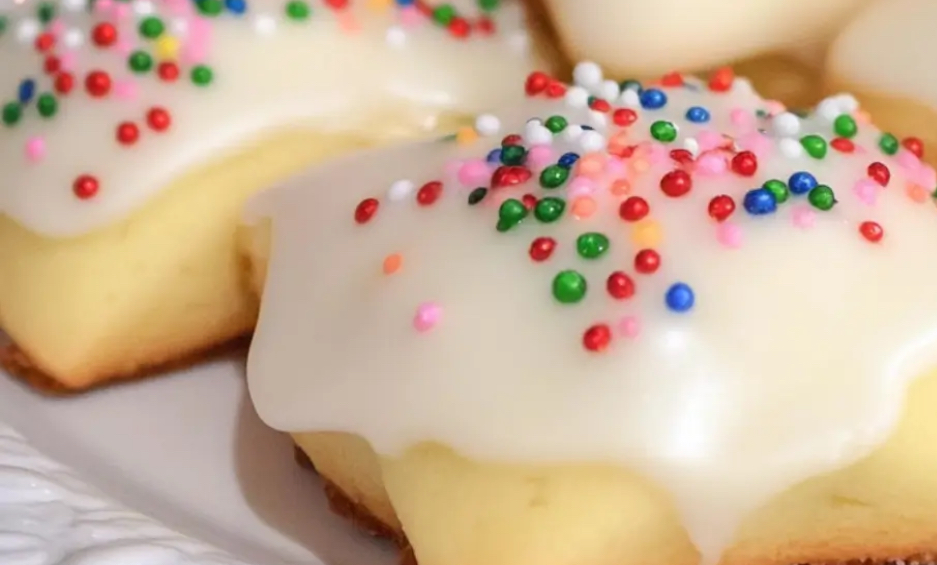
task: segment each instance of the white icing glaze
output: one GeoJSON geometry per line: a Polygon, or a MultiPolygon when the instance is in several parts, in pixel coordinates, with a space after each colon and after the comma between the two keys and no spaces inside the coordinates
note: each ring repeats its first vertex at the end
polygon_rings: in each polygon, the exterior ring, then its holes
{"type": "MultiPolygon", "coordinates": [[[[553,161],[565,151],[638,144],[631,158],[605,157],[604,171],[592,183],[580,177],[553,191],[538,187],[539,164],[527,186],[494,189],[482,204],[468,206],[467,195],[477,185],[487,186],[493,166],[473,180],[462,176],[499,143],[497,136],[470,146],[441,142],[369,153],[309,172],[253,200],[248,214],[273,218],[272,249],[260,320],[248,362],[249,389],[260,415],[270,426],[287,431],[343,430],[362,434],[383,454],[395,454],[420,441],[437,440],[474,459],[533,463],[615,461],[652,478],[670,491],[694,542],[710,563],[717,558],[746,514],[804,479],[848,465],[874,450],[890,433],[900,415],[908,381],[937,361],[937,214],[928,194],[937,183],[934,170],[903,149],[893,158],[878,149],[879,130],[861,123],[852,155],[831,149],[824,160],[810,158],[796,138],[774,138],[769,120],[755,119],[755,109],[777,108],[761,100],[744,80],[736,80],[730,93],[712,93],[695,85],[665,89],[670,102],[662,110],[638,109],[638,121],[628,129],[599,125],[609,117],[581,108],[582,90],[571,89],[564,102],[537,99],[501,115],[502,132],[543,138],[544,126],[524,120],[564,114],[571,124],[597,124],[591,133],[572,125],[548,141],[553,161]],[[793,195],[770,215],[752,215],[743,206],[743,194],[769,179],[785,179],[805,169],[834,190],[838,203],[828,212],[810,206],[808,195],[793,195]],[[569,199],[587,194],[598,207],[590,218],[565,217],[550,225],[530,217],[504,234],[495,229],[500,201],[528,193],[569,199]],[[677,198],[663,194],[659,180],[676,166],[667,151],[685,146],[701,152],[692,169],[693,190],[677,198]],[[384,196],[397,179],[445,182],[442,198],[430,207],[384,196]],[[711,172],[728,166],[719,131],[760,155],[756,176],[711,172]],[[568,268],[584,274],[590,287],[583,302],[563,306],[550,295],[553,276],[568,268]],[[650,205],[652,214],[639,225],[623,221],[618,212],[623,197],[607,189],[623,177],[650,205]],[[608,234],[611,246],[604,257],[588,260],[576,256],[576,237],[590,231],[608,234]],[[687,313],[670,312],[663,297],[677,280],[692,286],[696,305],[687,313]],[[587,352],[581,341],[585,329],[599,322],[610,325],[614,337],[604,353],[587,352]],[[615,301],[605,289],[607,276],[620,269],[637,284],[634,298],[615,301]],[[720,193],[734,197],[736,212],[720,225],[706,213],[711,199],[720,193]],[[644,246],[661,253],[662,267],[654,274],[636,274],[633,256],[644,246]],[[650,140],[649,129],[656,120],[669,120],[680,128],[678,140],[664,145],[650,140]],[[539,264],[527,257],[532,239],[550,235],[558,244],[553,256],[539,264]],[[414,314],[427,302],[439,307],[437,325],[422,333],[414,329],[414,314]],[[357,203],[368,196],[381,199],[377,214],[363,226],[352,220],[357,203]],[[886,189],[871,181],[866,167],[874,161],[887,164],[892,176],[886,189]],[[683,118],[688,107],[708,107],[714,121],[700,126],[683,118]],[[861,236],[859,226],[869,220],[880,223],[886,235],[876,244],[861,236]],[[391,276],[382,274],[382,260],[393,252],[403,255],[402,269],[391,276]],[[658,245],[646,240],[656,228],[663,238],[658,245]]],[[[824,102],[821,111],[804,121],[785,113],[786,130],[832,138],[834,111],[855,112],[855,99],[841,95],[824,102]]],[[[586,66],[576,76],[595,77],[586,66]]]]}
{"type": "MultiPolygon", "coordinates": [[[[252,0],[243,16],[226,13],[213,19],[198,16],[191,0],[133,1],[127,4],[98,0],[112,9],[84,12],[81,1],[62,2],[52,30],[57,32],[55,54],[74,72],[75,89],[60,99],[58,115],[51,119],[40,118],[34,98],[16,127],[0,126],[0,210],[35,231],[54,236],[75,236],[125,216],[183,173],[246,143],[288,126],[379,135],[374,129],[392,127],[416,131],[431,125],[440,112],[476,113],[522,93],[517,83],[532,65],[519,6],[510,2],[494,13],[497,32],[488,36],[477,30],[466,40],[456,39],[413,9],[397,10],[389,0],[370,7],[365,0],[354,1],[339,17],[320,0],[309,1],[313,14],[303,23],[286,18],[286,0],[252,0]],[[163,13],[168,35],[179,38],[181,74],[176,84],[159,81],[155,70],[138,77],[128,69],[127,56],[138,48],[157,55],[160,48],[155,41],[141,41],[137,29],[145,13],[163,13]],[[108,98],[97,99],[85,92],[84,77],[93,69],[111,73],[114,85],[108,98]],[[89,31],[102,20],[117,23],[119,44],[105,49],[94,47],[89,31]],[[152,132],[146,125],[147,111],[157,105],[172,113],[172,127],[163,133],[152,132]],[[95,198],[79,199],[72,192],[73,179],[85,174],[96,176],[101,186],[95,198]],[[140,140],[129,148],[116,141],[117,124],[128,119],[140,126],[140,140]],[[194,86],[188,76],[193,64],[206,64],[214,70],[214,82],[208,87],[194,86]],[[41,144],[44,156],[34,162],[27,158],[28,144],[41,144]],[[360,31],[348,32],[346,22],[353,22],[360,31]]],[[[52,77],[43,75],[43,58],[33,46],[39,25],[35,15],[38,1],[13,9],[0,42],[0,102],[15,101],[20,83],[28,77],[37,81],[37,94],[52,91],[52,77]]],[[[454,2],[460,13],[474,21],[480,13],[471,0],[454,2]]]]}
{"type": "Polygon", "coordinates": [[[887,0],[873,3],[859,14],[832,43],[826,69],[832,76],[873,92],[910,99],[937,109],[937,77],[934,72],[937,67],[937,55],[928,41],[937,17],[937,4],[928,0],[887,0]]]}
{"type": "Polygon", "coordinates": [[[652,75],[677,70],[700,70],[772,51],[813,52],[862,4],[870,0],[825,0],[818,2],[807,0],[684,0],[653,1],[641,0],[539,0],[548,6],[557,28],[574,57],[596,60],[616,75],[652,75]]]}

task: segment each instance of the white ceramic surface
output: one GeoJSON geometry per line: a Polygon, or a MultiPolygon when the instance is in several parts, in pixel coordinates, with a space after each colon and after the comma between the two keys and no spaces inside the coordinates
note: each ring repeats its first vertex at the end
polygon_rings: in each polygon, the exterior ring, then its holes
{"type": "Polygon", "coordinates": [[[392,565],[397,558],[391,550],[359,533],[329,511],[318,478],[294,463],[291,441],[261,424],[245,394],[242,358],[232,357],[162,378],[110,388],[77,398],[53,399],[40,396],[0,371],[0,562],[4,565],[300,565],[392,565]]]}

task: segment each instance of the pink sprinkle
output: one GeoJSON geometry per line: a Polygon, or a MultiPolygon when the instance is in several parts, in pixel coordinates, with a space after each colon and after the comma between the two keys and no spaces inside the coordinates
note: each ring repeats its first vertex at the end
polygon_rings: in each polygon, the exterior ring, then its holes
{"type": "Polygon", "coordinates": [[[114,14],[118,20],[123,20],[128,18],[131,14],[130,5],[122,3],[115,4],[114,14]]]}
{"type": "Polygon", "coordinates": [[[794,225],[799,228],[808,229],[813,227],[815,223],[816,215],[810,208],[805,205],[799,205],[794,207],[792,215],[792,220],[794,225]]]}
{"type": "Polygon", "coordinates": [[[917,174],[919,182],[922,186],[933,186],[937,185],[937,171],[930,165],[923,163],[917,174]]]}
{"type": "Polygon", "coordinates": [[[593,194],[596,190],[596,185],[589,178],[581,176],[576,176],[570,183],[568,187],[569,196],[587,196],[593,194]]]}
{"type": "Polygon", "coordinates": [[[617,158],[609,158],[606,165],[606,170],[608,174],[614,178],[623,178],[626,173],[626,168],[624,163],[621,159],[617,158]]]}
{"type": "Polygon", "coordinates": [[[462,163],[458,170],[457,177],[460,184],[473,187],[482,184],[486,184],[490,178],[492,173],[489,167],[485,161],[478,159],[474,159],[462,163]]]}
{"type": "Polygon", "coordinates": [[[708,151],[719,147],[723,144],[724,140],[723,136],[720,134],[711,130],[702,130],[697,133],[696,138],[701,152],[708,151]]]}
{"type": "Polygon", "coordinates": [[[32,162],[37,162],[43,159],[46,153],[46,145],[44,139],[39,137],[31,137],[26,141],[25,150],[27,159],[32,162]]]}
{"type": "Polygon", "coordinates": [[[625,338],[635,338],[639,335],[641,327],[640,326],[640,322],[638,318],[634,316],[624,316],[618,323],[618,330],[625,338]]]}
{"type": "Polygon", "coordinates": [[[754,131],[743,136],[739,140],[739,144],[742,149],[751,151],[759,157],[767,157],[774,145],[769,138],[757,131],[754,131]]]}
{"type": "Polygon", "coordinates": [[[527,157],[527,163],[531,168],[538,169],[543,169],[554,161],[554,153],[552,148],[548,145],[537,145],[530,148],[527,157]]]}
{"type": "Polygon", "coordinates": [[[868,205],[872,206],[876,204],[877,194],[879,187],[874,180],[863,178],[854,185],[854,191],[859,200],[868,205]]]}
{"type": "Polygon", "coordinates": [[[414,27],[422,23],[423,19],[421,14],[418,9],[411,5],[398,10],[398,14],[399,20],[402,25],[406,27],[414,27]]]}
{"type": "Polygon", "coordinates": [[[117,98],[124,100],[132,100],[136,99],[139,93],[139,87],[137,83],[132,80],[121,80],[114,83],[114,93],[117,98]]]}
{"type": "Polygon", "coordinates": [[[433,302],[428,302],[420,305],[417,310],[416,314],[413,321],[414,328],[421,333],[427,332],[437,325],[441,318],[442,310],[438,304],[433,302]]]}
{"type": "Polygon", "coordinates": [[[729,222],[725,222],[718,224],[717,229],[716,236],[719,243],[726,247],[734,249],[741,247],[743,238],[741,228],[736,224],[729,222]]]}
{"type": "Polygon", "coordinates": [[[897,155],[896,158],[900,166],[907,169],[913,170],[920,166],[920,159],[914,154],[906,149],[901,149],[897,155]]]}
{"type": "Polygon", "coordinates": [[[74,70],[77,58],[76,52],[73,50],[68,50],[61,53],[59,57],[61,69],[66,71],[70,71],[74,70]]]}
{"type": "Polygon", "coordinates": [[[754,127],[755,122],[754,117],[751,113],[742,108],[735,108],[730,111],[730,119],[733,125],[746,130],[754,127]]]}
{"type": "Polygon", "coordinates": [[[49,27],[49,31],[54,35],[58,37],[63,35],[65,31],[65,24],[61,19],[57,19],[51,23],[49,27]]]}
{"type": "Polygon", "coordinates": [[[715,152],[710,152],[701,155],[696,162],[696,171],[703,175],[717,176],[726,173],[728,166],[727,158],[722,154],[715,152]]]}
{"type": "Polygon", "coordinates": [[[94,5],[95,10],[101,13],[106,13],[112,9],[113,5],[111,0],[98,0],[94,5]]]}

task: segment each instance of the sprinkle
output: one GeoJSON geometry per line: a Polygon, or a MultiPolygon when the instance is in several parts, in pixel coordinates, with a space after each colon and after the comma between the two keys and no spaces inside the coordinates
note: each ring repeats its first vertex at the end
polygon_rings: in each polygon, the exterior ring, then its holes
{"type": "Polygon", "coordinates": [[[403,180],[398,180],[392,183],[388,191],[388,198],[393,201],[400,201],[408,198],[415,188],[415,184],[411,180],[401,179],[403,180]]]}
{"type": "Polygon", "coordinates": [[[159,107],[154,107],[149,110],[146,119],[148,126],[155,131],[160,132],[167,130],[171,124],[171,117],[168,111],[159,107]]]}
{"type": "Polygon", "coordinates": [[[794,207],[792,214],[792,221],[795,226],[804,229],[810,229],[815,223],[816,213],[808,207],[801,205],[794,207]]]}
{"type": "Polygon", "coordinates": [[[598,86],[603,80],[603,73],[601,68],[597,63],[586,61],[576,64],[573,71],[573,79],[575,84],[588,88],[598,86]]]}
{"type": "Polygon", "coordinates": [[[796,159],[802,156],[804,152],[804,149],[798,141],[790,138],[786,138],[779,140],[778,145],[780,152],[786,157],[790,159],[796,159]]]}
{"type": "Polygon", "coordinates": [[[579,137],[579,142],[584,152],[591,152],[598,151],[604,148],[606,144],[605,138],[602,135],[595,131],[586,131],[579,137]]]}
{"type": "Polygon", "coordinates": [[[834,120],[834,131],[837,136],[849,139],[854,137],[858,131],[858,127],[854,119],[849,114],[841,114],[834,120]]]}
{"type": "Polygon", "coordinates": [[[660,120],[662,121],[655,121],[650,128],[651,136],[655,139],[664,143],[668,143],[674,141],[677,136],[677,129],[672,122],[660,120]]]}
{"type": "Polygon", "coordinates": [[[804,171],[800,171],[795,173],[789,178],[788,185],[791,193],[798,195],[806,194],[819,185],[817,180],[811,173],[804,171]]]}
{"type": "Polygon", "coordinates": [[[548,237],[537,237],[531,244],[528,250],[528,254],[533,261],[537,262],[541,262],[545,261],[551,257],[557,245],[555,239],[548,237]]]}
{"type": "Polygon", "coordinates": [[[775,212],[777,208],[777,204],[773,192],[764,188],[749,190],[744,197],[743,205],[747,212],[752,215],[766,215],[775,212]]]}
{"type": "Polygon", "coordinates": [[[772,179],[767,181],[763,184],[763,188],[769,190],[774,196],[777,203],[782,204],[788,200],[790,193],[787,184],[780,180],[772,179]]]}
{"type": "Polygon", "coordinates": [[[658,89],[652,88],[642,91],[639,96],[640,104],[643,108],[650,110],[654,110],[662,108],[667,104],[667,97],[665,93],[658,89]]]}
{"type": "Polygon", "coordinates": [[[435,203],[443,192],[443,184],[438,181],[430,181],[423,185],[417,192],[416,198],[417,202],[420,206],[429,206],[435,203]]]}
{"type": "Polygon", "coordinates": [[[286,14],[288,18],[294,21],[300,21],[308,19],[311,13],[311,10],[307,2],[300,0],[292,0],[286,4],[286,14]]]}
{"type": "Polygon", "coordinates": [[[426,302],[419,306],[413,320],[413,326],[418,332],[423,333],[432,329],[441,321],[442,309],[436,302],[426,302]]]}
{"type": "Polygon", "coordinates": [[[367,198],[359,203],[355,210],[354,217],[357,224],[364,224],[370,221],[377,212],[379,207],[379,201],[374,198],[367,198]]]}
{"type": "Polygon", "coordinates": [[[733,69],[729,67],[724,67],[716,70],[711,76],[708,83],[709,89],[714,92],[728,92],[731,88],[735,81],[735,75],[733,69]]]}
{"type": "Polygon", "coordinates": [[[597,259],[606,253],[610,245],[609,238],[603,234],[595,232],[589,232],[579,236],[576,243],[577,251],[582,258],[587,259],[597,259]]]}
{"type": "Polygon", "coordinates": [[[883,133],[879,140],[879,147],[886,155],[895,155],[898,151],[899,147],[899,143],[896,137],[889,133],[883,133]]]}
{"type": "Polygon", "coordinates": [[[559,165],[551,165],[542,171],[539,180],[541,187],[548,189],[556,189],[563,185],[569,177],[570,172],[569,168],[559,165]]]}
{"type": "Polygon", "coordinates": [[[643,274],[651,274],[655,272],[659,269],[661,262],[660,256],[654,249],[641,249],[635,256],[634,263],[636,271],[643,274]]]}
{"type": "Polygon", "coordinates": [[[77,177],[73,183],[72,188],[75,195],[77,198],[85,200],[94,197],[98,192],[100,187],[99,182],[94,176],[85,174],[77,177]]]}
{"type": "Polygon", "coordinates": [[[881,241],[884,235],[884,231],[880,224],[873,221],[863,221],[858,228],[863,238],[872,243],[877,243],[881,241]]]}
{"type": "Polygon", "coordinates": [[[741,176],[748,177],[754,176],[758,168],[758,160],[755,154],[750,151],[743,151],[733,156],[731,163],[731,167],[733,171],[741,176]]]}
{"type": "Polygon", "coordinates": [[[868,166],[867,171],[868,176],[874,180],[883,187],[887,187],[889,183],[891,176],[889,168],[881,162],[873,162],[868,166]]]}
{"type": "Polygon", "coordinates": [[[572,270],[566,270],[558,273],[553,279],[552,288],[553,295],[559,303],[568,304],[573,304],[582,300],[587,292],[587,283],[585,278],[579,272],[572,270]]]}
{"type": "Polygon", "coordinates": [[[879,187],[874,180],[867,178],[863,178],[856,182],[854,186],[854,191],[858,199],[862,202],[870,206],[875,205],[877,198],[879,187]]]}
{"type": "Polygon", "coordinates": [[[637,113],[633,110],[629,108],[621,108],[614,111],[612,117],[613,123],[622,127],[626,127],[633,124],[637,121],[638,117],[637,113]]]}
{"type": "Polygon", "coordinates": [[[718,242],[727,248],[734,249],[741,247],[742,243],[742,231],[739,226],[731,222],[725,222],[720,224],[717,226],[716,237],[718,242]]]}
{"type": "Polygon", "coordinates": [[[772,123],[774,131],[779,137],[794,137],[800,132],[801,126],[801,121],[799,117],[789,112],[785,112],[774,117],[772,123]]]}
{"type": "Polygon", "coordinates": [[[621,271],[615,271],[608,276],[606,283],[606,288],[610,296],[617,300],[625,300],[631,298],[635,293],[635,283],[627,274],[621,271]]]}
{"type": "Polygon", "coordinates": [[[808,200],[814,207],[820,210],[827,211],[833,208],[837,202],[832,189],[825,185],[818,185],[808,193],[808,200]]]}
{"type": "Polygon", "coordinates": [[[45,157],[46,149],[45,139],[39,137],[31,137],[26,141],[25,148],[26,158],[32,162],[36,162],[40,161],[45,157]]]}
{"type": "Polygon", "coordinates": [[[528,209],[523,202],[512,198],[504,201],[501,205],[498,213],[499,219],[496,227],[498,231],[503,232],[510,230],[526,218],[529,213],[528,209]]]}
{"type": "Polygon", "coordinates": [[[685,116],[688,121],[695,123],[706,123],[710,121],[711,117],[709,111],[704,108],[697,106],[695,106],[688,109],[685,116]]]}
{"type": "Polygon", "coordinates": [[[576,219],[584,219],[592,216],[595,212],[597,208],[597,202],[592,198],[587,196],[575,198],[572,202],[571,213],[576,219]]]}
{"type": "Polygon", "coordinates": [[[671,311],[679,313],[685,313],[693,308],[695,301],[694,293],[691,287],[687,284],[678,282],[672,285],[666,293],[665,298],[666,305],[671,311]]]}
{"type": "Polygon", "coordinates": [[[565,104],[571,108],[584,108],[588,105],[589,95],[587,90],[578,86],[573,86],[566,91],[565,98],[565,104]]]}
{"type": "Polygon", "coordinates": [[[708,212],[711,217],[718,222],[723,222],[731,216],[735,210],[736,206],[734,200],[729,195],[720,195],[711,199],[708,206],[708,212]]]}
{"type": "Polygon", "coordinates": [[[660,188],[666,195],[674,198],[684,196],[692,189],[692,180],[688,172],[680,169],[668,172],[664,175],[660,182],[660,188]]]}
{"type": "Polygon", "coordinates": [[[609,189],[610,193],[615,196],[625,196],[631,192],[631,184],[628,180],[621,178],[622,179],[617,179],[610,184],[609,189]]]}
{"type": "Polygon", "coordinates": [[[650,219],[645,219],[636,223],[632,229],[631,238],[634,245],[639,248],[647,248],[659,246],[663,239],[663,234],[659,223],[650,219]]]}
{"type": "Polygon", "coordinates": [[[85,86],[86,90],[92,97],[99,98],[106,96],[110,92],[112,85],[111,77],[105,71],[95,70],[87,73],[85,80],[85,86]]]}
{"type": "Polygon", "coordinates": [[[919,159],[924,158],[924,144],[922,140],[916,137],[906,137],[901,142],[901,146],[905,148],[919,159]]]}
{"type": "Polygon", "coordinates": [[[118,142],[122,145],[131,145],[137,142],[140,134],[139,128],[134,122],[122,122],[117,127],[115,136],[118,142]]]}
{"type": "Polygon", "coordinates": [[[385,258],[382,264],[382,272],[386,275],[391,275],[396,273],[401,269],[403,260],[402,255],[398,253],[394,253],[385,257],[385,258]]]}
{"type": "Polygon", "coordinates": [[[625,337],[631,339],[636,338],[640,333],[640,323],[637,317],[633,316],[625,316],[618,322],[618,331],[625,337]]]}
{"type": "Polygon", "coordinates": [[[482,114],[476,118],[475,124],[475,128],[478,133],[483,136],[492,136],[497,134],[502,126],[499,118],[491,114],[482,114]]]}
{"type": "Polygon", "coordinates": [[[636,222],[647,216],[650,210],[649,205],[645,199],[639,196],[631,196],[621,203],[619,207],[619,216],[624,220],[628,222],[636,222]]]}
{"type": "Polygon", "coordinates": [[[596,324],[587,329],[583,335],[583,344],[586,349],[592,352],[603,352],[609,345],[612,337],[611,330],[607,324],[596,324]]]}
{"type": "Polygon", "coordinates": [[[815,135],[808,135],[801,138],[800,142],[805,151],[812,157],[816,159],[823,159],[827,153],[827,142],[821,136],[815,135]]]}

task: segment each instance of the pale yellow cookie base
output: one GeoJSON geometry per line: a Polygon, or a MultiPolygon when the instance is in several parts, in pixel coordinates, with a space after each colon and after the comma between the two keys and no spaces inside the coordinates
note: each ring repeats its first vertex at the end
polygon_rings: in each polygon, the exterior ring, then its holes
{"type": "MultiPolygon", "coordinates": [[[[665,494],[639,478],[616,467],[595,465],[541,467],[483,464],[465,459],[438,445],[424,445],[399,458],[378,458],[363,440],[345,434],[295,434],[294,440],[310,457],[318,470],[353,502],[393,529],[405,533],[421,565],[696,565],[697,558],[665,494]]],[[[780,495],[745,521],[732,548],[723,556],[722,565],[776,565],[838,563],[861,560],[881,562],[893,559],[928,558],[937,551],[937,420],[937,377],[936,373],[921,380],[912,389],[905,416],[893,438],[868,458],[839,472],[809,480],[780,495]]]]}
{"type": "MultiPolygon", "coordinates": [[[[419,132],[375,125],[379,138],[329,135],[314,131],[288,131],[241,149],[182,177],[134,215],[114,225],[74,239],[54,239],[35,234],[6,217],[0,217],[0,324],[35,368],[65,389],[82,390],[104,382],[132,377],[144,369],[162,365],[250,332],[256,320],[257,298],[248,289],[244,258],[238,251],[236,232],[246,197],[310,165],[370,145],[402,137],[414,138],[419,132]]],[[[463,120],[452,116],[439,124],[440,130],[451,129],[463,120]]]]}

